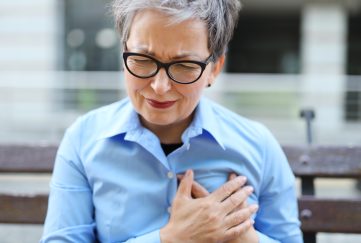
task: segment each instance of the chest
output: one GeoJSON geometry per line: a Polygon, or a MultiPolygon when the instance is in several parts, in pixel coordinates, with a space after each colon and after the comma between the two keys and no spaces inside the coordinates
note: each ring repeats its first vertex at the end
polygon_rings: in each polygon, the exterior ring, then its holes
{"type": "MultiPolygon", "coordinates": [[[[86,170],[90,186],[93,190],[94,214],[96,219],[98,235],[101,241],[112,242],[122,241],[160,228],[168,222],[170,208],[178,187],[177,174],[182,174],[188,169],[193,169],[195,176],[195,180],[211,192],[217,189],[228,180],[228,175],[232,172],[241,175],[245,175],[248,179],[248,183],[256,188],[259,175],[254,165],[246,158],[229,154],[200,153],[196,156],[192,151],[181,150],[166,157],[167,166],[142,148],[136,147],[130,149],[116,148],[116,150],[104,152],[101,150],[86,158],[86,170]]],[[[257,201],[256,193],[249,198],[249,203],[257,201]]]]}

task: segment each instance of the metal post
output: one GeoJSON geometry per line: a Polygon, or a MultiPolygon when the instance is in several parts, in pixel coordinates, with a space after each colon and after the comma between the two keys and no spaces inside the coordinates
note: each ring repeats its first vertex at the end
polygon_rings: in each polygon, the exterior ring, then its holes
{"type": "Polygon", "coordinates": [[[308,145],[311,145],[313,143],[312,130],[311,123],[312,121],[315,117],[315,113],[313,109],[304,109],[300,111],[300,117],[305,119],[306,120],[306,124],[307,140],[308,145]]]}
{"type": "MultiPolygon", "coordinates": [[[[300,111],[300,117],[305,119],[306,123],[306,127],[307,141],[308,146],[312,145],[313,141],[311,122],[315,117],[315,113],[313,109],[304,109],[300,111]]],[[[301,181],[301,185],[302,195],[315,195],[314,177],[303,177],[301,181]]],[[[304,242],[307,243],[316,243],[316,232],[308,232],[303,234],[304,242]]]]}

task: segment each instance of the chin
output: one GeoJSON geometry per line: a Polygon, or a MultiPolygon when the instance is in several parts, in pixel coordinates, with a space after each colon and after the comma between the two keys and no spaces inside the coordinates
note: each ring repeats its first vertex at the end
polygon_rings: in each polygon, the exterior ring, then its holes
{"type": "Polygon", "coordinates": [[[165,114],[165,116],[164,117],[156,116],[157,117],[150,115],[141,115],[145,122],[146,122],[150,124],[161,126],[171,125],[172,124],[176,121],[169,119],[169,114],[165,114]]]}
{"type": "Polygon", "coordinates": [[[172,121],[165,119],[166,120],[158,119],[146,119],[147,122],[155,125],[161,126],[165,126],[170,125],[176,122],[172,121]]]}

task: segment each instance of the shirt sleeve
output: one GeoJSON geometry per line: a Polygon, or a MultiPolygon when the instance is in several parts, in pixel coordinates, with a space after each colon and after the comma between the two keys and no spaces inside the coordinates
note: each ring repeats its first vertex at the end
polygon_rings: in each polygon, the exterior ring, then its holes
{"type": "Polygon", "coordinates": [[[275,242],[286,243],[303,243],[302,234],[300,228],[300,222],[298,216],[298,211],[297,198],[295,190],[295,178],[287,160],[281,148],[270,132],[265,128],[265,140],[263,151],[263,174],[260,186],[259,199],[259,210],[256,217],[255,223],[255,227],[258,232],[260,243],[271,243],[275,242]]]}
{"type": "Polygon", "coordinates": [[[87,179],[85,171],[80,161],[78,154],[78,150],[79,136],[77,135],[80,131],[74,125],[68,129],[58,150],[51,180],[47,215],[45,220],[43,236],[41,240],[42,243],[49,242],[95,242],[95,225],[93,213],[94,209],[92,201],[92,192],[87,179]]]}
{"type": "Polygon", "coordinates": [[[157,230],[150,232],[146,234],[133,238],[129,239],[122,243],[145,243],[143,242],[152,243],[161,243],[160,236],[160,230],[157,230]]]}
{"type": "Polygon", "coordinates": [[[280,241],[273,239],[262,233],[258,231],[256,231],[258,235],[259,239],[259,241],[257,242],[262,243],[280,243],[280,241]]]}
{"type": "Polygon", "coordinates": [[[259,243],[272,243],[289,242],[302,242],[302,237],[300,240],[300,236],[293,236],[282,239],[282,241],[277,240],[273,239],[266,235],[258,231],[257,232],[259,239],[259,243]]]}

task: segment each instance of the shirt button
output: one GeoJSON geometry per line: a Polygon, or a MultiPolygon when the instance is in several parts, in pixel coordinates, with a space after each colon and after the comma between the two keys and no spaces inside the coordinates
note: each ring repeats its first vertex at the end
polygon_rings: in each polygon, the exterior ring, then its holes
{"type": "Polygon", "coordinates": [[[171,207],[170,205],[167,209],[168,213],[171,214],[171,207]]]}
{"type": "Polygon", "coordinates": [[[169,179],[173,179],[174,175],[173,172],[169,171],[167,174],[167,175],[169,179]]]}

